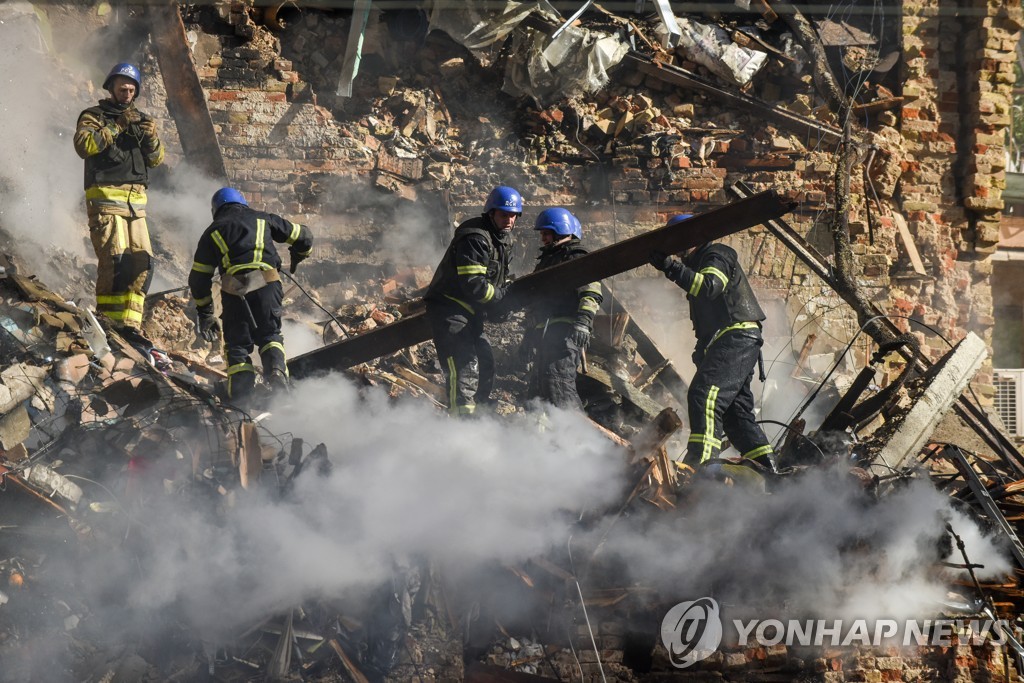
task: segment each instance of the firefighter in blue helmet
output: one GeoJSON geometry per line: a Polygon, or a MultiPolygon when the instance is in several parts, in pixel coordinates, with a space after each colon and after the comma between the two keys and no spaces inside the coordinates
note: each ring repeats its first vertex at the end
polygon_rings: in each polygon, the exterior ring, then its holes
{"type": "MultiPolygon", "coordinates": [[[[690,426],[686,460],[692,464],[703,463],[720,454],[723,432],[744,457],[765,463],[773,450],[765,434],[755,419],[751,383],[762,345],[761,324],[766,317],[759,304],[733,249],[723,244],[707,243],[685,252],[681,261],[659,251],[650,253],[650,263],[685,291],[697,342],[693,357],[697,369],[687,395],[690,426]]],[[[675,225],[690,218],[693,214],[681,214],[670,219],[666,225],[675,225]]]]}
{"type": "MultiPolygon", "coordinates": [[[[529,380],[529,394],[563,408],[583,408],[576,386],[577,370],[592,333],[594,318],[602,301],[601,282],[592,282],[577,288],[554,288],[537,298],[528,311],[521,355],[524,360],[534,360],[529,380]]],[[[534,272],[581,257],[588,252],[581,246],[582,232],[580,220],[567,209],[560,207],[544,209],[537,217],[534,228],[539,234],[541,246],[534,272]]]]}
{"type": "Polygon", "coordinates": [[[280,280],[281,259],[274,246],[275,242],[289,244],[290,272],[294,273],[298,264],[311,254],[313,236],[308,227],[250,208],[243,194],[234,188],[226,187],[215,192],[211,201],[213,221],[200,238],[189,277],[189,286],[198,310],[197,333],[210,343],[217,340],[220,324],[214,314],[212,295],[212,279],[215,271],[220,270],[223,334],[228,364],[228,394],[231,399],[244,401],[254,390],[256,374],[249,357],[254,347],[258,348],[265,378],[272,388],[287,388],[287,369],[281,321],[283,291],[280,280]]]}
{"type": "Polygon", "coordinates": [[[121,63],[113,67],[103,83],[110,96],[79,114],[74,140],[74,149],[85,162],[85,196],[91,240],[98,260],[98,272],[95,290],[98,312],[105,316],[131,340],[140,339],[145,300],[152,278],[152,251],[146,217],[148,170],[163,163],[164,148],[158,135],[156,121],[136,108],[136,99],[141,91],[142,77],[137,65],[121,63]]]}
{"type": "Polygon", "coordinates": [[[512,247],[512,231],[523,210],[522,195],[512,187],[498,186],[489,193],[481,215],[466,220],[457,227],[453,238],[435,272],[425,297],[427,315],[430,322],[439,363],[445,380],[450,414],[455,416],[473,414],[478,403],[489,403],[494,381],[494,361],[490,343],[484,333],[483,322],[488,315],[496,312],[507,291],[512,247]]]}

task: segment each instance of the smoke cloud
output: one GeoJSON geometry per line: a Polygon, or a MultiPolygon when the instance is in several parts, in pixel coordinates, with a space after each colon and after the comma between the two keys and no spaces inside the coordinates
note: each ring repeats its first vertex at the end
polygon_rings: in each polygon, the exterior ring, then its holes
{"type": "Polygon", "coordinates": [[[627,559],[632,579],[660,587],[666,599],[690,600],[709,594],[733,606],[734,611],[773,610],[761,618],[923,618],[938,614],[952,578],[970,580],[965,572],[939,568],[939,561],[964,562],[945,534],[946,522],[964,539],[970,561],[986,565],[979,573],[981,578],[1003,576],[1011,569],[1005,552],[970,519],[950,506],[950,499],[925,480],[915,480],[875,502],[842,468],[809,471],[788,480],[770,495],[710,482],[697,483],[683,512],[670,522],[663,516],[655,523],[633,522],[614,529],[607,540],[607,550],[627,559]]]}
{"type": "MultiPolygon", "coordinates": [[[[581,509],[610,505],[623,485],[622,453],[577,414],[552,413],[557,430],[542,431],[535,418],[520,416],[506,422],[489,419],[455,422],[421,401],[391,401],[383,391],[361,392],[337,376],[299,383],[293,404],[277,408],[270,426],[304,436],[307,444],[326,443],[334,464],[331,475],[302,474],[287,501],[275,501],[247,492],[221,521],[189,505],[173,510],[152,508],[137,520],[144,543],[143,572],[122,586],[129,603],[142,610],[159,610],[177,604],[204,633],[226,634],[274,611],[315,596],[332,595],[385,580],[396,556],[432,556],[465,568],[492,561],[519,562],[564,543],[581,509]]],[[[90,581],[109,586],[112,565],[131,567],[131,561],[106,558],[90,581]]]]}
{"type": "Polygon", "coordinates": [[[73,132],[79,111],[89,105],[70,101],[59,95],[68,89],[59,72],[46,53],[45,32],[31,5],[24,2],[10,2],[0,6],[0,35],[5,55],[0,92],[0,112],[5,124],[4,162],[0,167],[0,227],[13,238],[30,269],[46,281],[64,279],[51,265],[46,250],[58,245],[77,257],[85,257],[90,252],[83,201],[82,163],[73,149],[73,132]]]}

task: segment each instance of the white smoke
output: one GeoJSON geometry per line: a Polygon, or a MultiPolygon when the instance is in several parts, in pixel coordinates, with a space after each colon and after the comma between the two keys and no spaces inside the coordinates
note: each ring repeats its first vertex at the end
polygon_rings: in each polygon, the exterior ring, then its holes
{"type": "Polygon", "coordinates": [[[0,168],[0,227],[15,239],[18,254],[45,282],[63,276],[51,267],[48,250],[57,244],[75,257],[86,257],[90,252],[83,196],[83,165],[73,149],[73,133],[79,111],[95,103],[69,102],[61,74],[48,54],[44,26],[28,2],[10,2],[0,5],[0,37],[6,57],[0,80],[0,111],[6,131],[3,158],[0,168]]]}
{"type": "Polygon", "coordinates": [[[967,579],[966,572],[941,571],[939,561],[964,562],[946,536],[945,523],[963,536],[970,561],[984,565],[980,577],[1004,576],[1011,568],[1004,551],[971,520],[952,507],[949,499],[925,480],[916,480],[876,501],[841,467],[811,471],[787,481],[766,496],[744,487],[705,482],[691,489],[679,515],[642,527],[627,523],[613,529],[606,544],[607,551],[627,558],[633,580],[657,585],[667,600],[683,600],[710,595],[746,610],[772,609],[760,617],[855,618],[919,618],[937,615],[952,578],[967,579]]]}
{"type": "MultiPolygon", "coordinates": [[[[434,556],[464,568],[495,560],[516,563],[564,544],[581,509],[606,506],[615,499],[622,484],[623,453],[576,414],[555,412],[552,417],[559,429],[543,431],[532,416],[455,422],[421,401],[391,401],[383,391],[360,392],[339,376],[300,382],[292,403],[275,413],[273,423],[307,439],[306,444],[326,443],[335,467],[327,477],[301,476],[288,500],[276,502],[248,493],[218,523],[194,509],[157,510],[145,516],[144,533],[149,540],[142,575],[125,588],[133,604],[146,610],[181,604],[198,627],[217,631],[235,628],[278,608],[384,580],[395,555],[434,556]]],[[[107,581],[107,566],[98,580],[107,581]]]]}

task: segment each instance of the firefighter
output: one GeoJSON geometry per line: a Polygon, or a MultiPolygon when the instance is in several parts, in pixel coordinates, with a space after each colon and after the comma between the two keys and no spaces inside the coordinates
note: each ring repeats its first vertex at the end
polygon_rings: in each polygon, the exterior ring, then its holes
{"type": "MultiPolygon", "coordinates": [[[[687,460],[692,464],[706,462],[720,453],[723,432],[743,457],[765,465],[773,450],[765,434],[755,419],[751,383],[762,345],[761,324],[765,316],[732,248],[722,244],[707,243],[683,253],[682,262],[659,251],[650,252],[650,263],[685,291],[697,342],[693,357],[697,369],[688,392],[688,411],[691,431],[687,446],[687,460]]],[[[669,219],[667,226],[675,225],[690,218],[693,214],[681,214],[669,219]]]]}
{"type": "Polygon", "coordinates": [[[228,364],[228,397],[242,402],[253,393],[257,373],[249,359],[255,345],[258,349],[266,382],[274,389],[288,388],[288,377],[281,321],[283,291],[280,279],[281,261],[273,242],[288,243],[290,255],[290,272],[294,273],[298,264],[310,255],[312,247],[312,233],[308,227],[250,208],[243,194],[234,188],[224,187],[215,192],[210,203],[214,221],[200,237],[189,278],[189,286],[198,310],[197,334],[210,343],[216,341],[221,326],[214,314],[211,285],[214,272],[220,270],[223,334],[228,364]]]}
{"type": "MultiPolygon", "coordinates": [[[[532,359],[534,364],[530,375],[529,394],[531,398],[540,398],[558,407],[583,409],[576,385],[577,369],[592,335],[594,317],[602,301],[601,282],[593,282],[577,288],[560,288],[548,292],[531,306],[528,312],[521,356],[525,360],[532,359]]],[[[580,221],[567,209],[561,207],[547,208],[538,215],[533,228],[539,232],[541,246],[534,272],[575,259],[588,253],[581,245],[582,231],[580,221]]]]}
{"type": "Polygon", "coordinates": [[[165,153],[153,118],[137,109],[136,100],[141,90],[141,73],[136,65],[120,62],[113,67],[102,85],[111,95],[80,114],[74,138],[75,151],[85,161],[84,186],[91,240],[98,260],[98,273],[95,290],[98,311],[131,341],[140,339],[145,300],[152,278],[152,251],[146,217],[148,170],[162,164],[165,153]]]}
{"type": "Polygon", "coordinates": [[[482,215],[466,220],[457,227],[453,238],[435,272],[425,297],[427,315],[430,322],[439,363],[445,380],[450,414],[456,416],[473,415],[477,404],[489,403],[494,381],[494,362],[492,350],[483,328],[484,317],[500,315],[499,305],[507,292],[512,246],[512,231],[523,209],[523,198],[515,188],[499,185],[487,196],[482,215]]]}

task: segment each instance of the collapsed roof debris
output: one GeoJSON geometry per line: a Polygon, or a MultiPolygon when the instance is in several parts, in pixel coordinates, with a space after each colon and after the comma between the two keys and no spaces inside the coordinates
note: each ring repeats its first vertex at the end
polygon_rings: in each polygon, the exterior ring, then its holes
{"type": "MultiPolygon", "coordinates": [[[[259,526],[276,520],[247,506],[264,498],[289,502],[334,490],[311,487],[353,461],[382,459],[384,447],[343,434],[344,454],[299,434],[300,416],[277,404],[289,423],[235,409],[221,395],[222,358],[193,337],[189,301],[171,289],[147,302],[146,333],[170,352],[174,365],[162,372],[116,334],[107,334],[86,306],[64,301],[14,261],[4,264],[0,292],[0,579],[0,680],[143,680],[666,680],[680,675],[670,643],[658,640],[659,620],[680,596],[715,595],[741,609],[763,607],[816,616],[832,608],[875,605],[906,591],[930,604],[915,614],[1017,619],[1023,599],[1024,553],[1018,535],[1024,465],[1014,445],[965,392],[985,358],[984,342],[966,333],[948,353],[886,318],[861,330],[873,339],[861,369],[807,337],[791,374],[814,388],[786,385],[803,405],[781,431],[772,468],[723,460],[697,471],[673,457],[685,436],[683,373],[641,324],[655,305],[629,294],[631,280],[608,292],[579,385],[587,403],[587,436],[597,434],[625,472],[556,507],[568,537],[552,532],[542,553],[447,556],[444,550],[393,543],[386,566],[348,591],[292,586],[287,567],[308,563],[318,575],[343,574],[344,556],[322,552],[321,527],[344,542],[370,512],[354,505],[325,520],[285,510],[295,558],[252,553],[231,510],[259,526]],[[160,600],[169,581],[147,552],[153,546],[214,560],[233,554],[281,573],[270,585],[239,574],[250,608],[219,630],[160,600]],[[146,580],[140,604],[127,604],[121,586],[89,586],[74,570],[116,548],[146,580]],[[192,536],[172,518],[190,508],[209,510],[220,534],[192,536]],[[155,510],[169,525],[146,524],[155,510]]],[[[186,9],[187,26],[174,6],[148,7],[153,44],[185,160],[302,213],[348,208],[338,179],[361,175],[407,208],[440,195],[446,239],[454,208],[520,160],[535,203],[592,203],[615,202],[658,205],[636,224],[659,224],[675,206],[699,207],[686,236],[651,231],[624,239],[613,229],[605,247],[564,267],[521,278],[511,287],[522,303],[552,281],[577,283],[637,268],[655,245],[669,250],[765,224],[756,240],[784,245],[761,263],[762,270],[794,281],[815,276],[828,296],[858,305],[832,262],[782,219],[797,198],[802,212],[831,208],[821,183],[759,194],[728,175],[739,173],[759,187],[775,187],[779,172],[832,172],[825,152],[843,142],[834,111],[806,94],[812,58],[782,26],[789,3],[754,2],[752,17],[675,15],[667,0],[654,2],[655,16],[625,18],[585,1],[571,18],[540,2],[432,4],[427,30],[446,33],[467,55],[440,41],[429,48],[445,59],[429,74],[380,67],[390,31],[406,47],[422,39],[415,28],[385,26],[368,0],[346,13],[293,2],[262,9],[244,1],[186,9]],[[486,82],[491,100],[502,92],[526,100],[506,121],[463,95],[486,82]],[[281,144],[296,140],[306,147],[297,162],[281,144]],[[275,183],[295,185],[294,196],[273,197],[275,183]],[[213,14],[231,25],[203,34],[213,14]]],[[[442,407],[446,399],[418,300],[432,273],[428,265],[382,264],[369,236],[343,237],[314,257],[317,287],[285,292],[294,323],[311,328],[323,346],[292,358],[291,372],[318,399],[319,421],[352,427],[327,399],[329,383],[368,387],[345,409],[427,442],[436,451],[426,411],[405,422],[373,402],[442,407]],[[327,265],[349,247],[360,252],[342,280],[327,265]]],[[[968,626],[946,648],[878,648],[849,637],[841,646],[727,643],[692,672],[725,680],[1008,679],[1022,671],[1024,649],[1013,634],[996,644],[968,626]]],[[[917,276],[930,276],[949,255],[933,245],[915,246],[928,216],[902,214],[896,202],[904,175],[921,161],[905,149],[892,111],[906,101],[879,82],[849,94],[856,115],[890,122],[876,131],[856,131],[875,146],[862,154],[869,244],[892,226],[917,276]]],[[[462,428],[444,422],[454,441],[508,437],[480,431],[524,416],[521,372],[509,369],[520,335],[517,318],[490,325],[501,367],[494,414],[462,428]]],[[[861,73],[889,73],[887,36],[866,33],[864,25],[819,19],[815,39],[861,73]]],[[[517,454],[541,472],[526,497],[588,475],[585,462],[556,467],[561,451],[544,461],[517,454]]],[[[429,488],[450,471],[398,459],[379,479],[429,488]]],[[[531,524],[512,516],[462,543],[491,549],[531,524]]],[[[501,507],[501,493],[520,473],[501,468],[502,477],[467,492],[482,508],[501,507]]],[[[428,537],[416,522],[447,502],[428,498],[398,523],[428,537]]],[[[555,432],[576,418],[555,412],[540,419],[540,434],[555,432]]],[[[210,585],[192,576],[195,600],[222,609],[210,585]]],[[[493,467],[484,453],[454,471],[493,467]]],[[[375,200],[360,195],[351,202],[357,211],[375,200]]]]}

